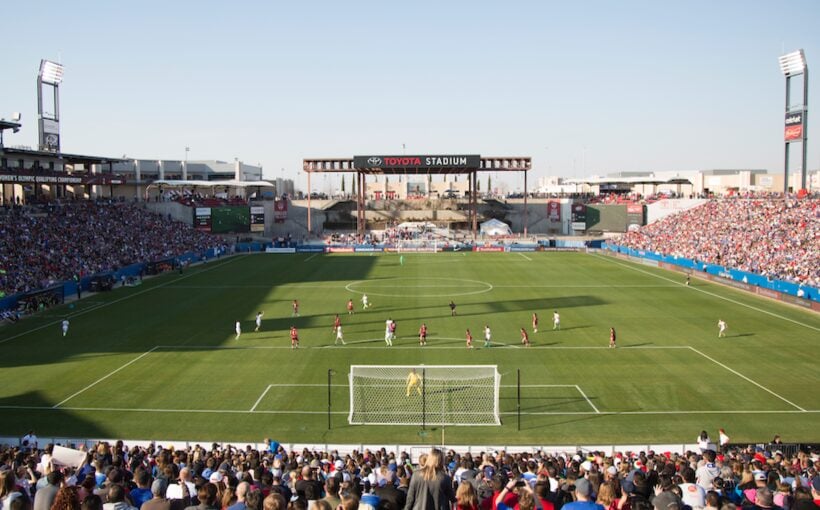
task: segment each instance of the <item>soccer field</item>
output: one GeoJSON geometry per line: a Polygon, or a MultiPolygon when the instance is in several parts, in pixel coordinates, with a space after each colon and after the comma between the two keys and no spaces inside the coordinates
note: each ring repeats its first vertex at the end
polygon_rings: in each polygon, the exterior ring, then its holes
{"type": "MultiPolygon", "coordinates": [[[[391,255],[240,255],[144,281],[142,286],[101,294],[0,329],[0,435],[18,436],[33,428],[41,437],[256,441],[266,438],[312,444],[427,444],[443,440],[448,444],[595,444],[688,443],[703,429],[715,433],[720,426],[737,442],[765,442],[777,432],[786,441],[820,441],[819,382],[815,353],[820,346],[820,318],[816,314],[696,279],[685,287],[682,275],[589,253],[442,253],[391,255]],[[348,367],[368,365],[497,365],[501,376],[501,426],[436,427],[348,425],[348,367]],[[397,339],[391,348],[384,344],[384,327],[388,317],[397,322],[397,339]],[[340,314],[347,346],[334,346],[333,316],[340,314]],[[416,334],[422,321],[429,325],[428,345],[420,348],[416,334]],[[290,350],[289,326],[299,328],[300,349],[290,350]],[[493,346],[483,349],[484,324],[493,328],[493,346]],[[69,334],[63,339],[58,322],[66,315],[71,319],[69,334]],[[618,348],[608,348],[610,326],[618,331],[618,348]],[[726,338],[717,338],[718,318],[729,324],[726,338]],[[473,331],[475,350],[465,349],[465,329],[473,331]],[[519,330],[526,327],[533,346],[522,347],[519,330]],[[561,314],[561,331],[552,331],[552,311],[561,314]],[[301,317],[291,318],[291,300],[299,299],[301,317]],[[253,332],[256,312],[264,311],[261,331],[253,332]],[[532,333],[531,313],[540,317],[539,333],[532,333]],[[362,311],[361,293],[367,293],[373,307],[362,311]],[[240,319],[244,333],[235,341],[234,322],[240,319]],[[355,315],[346,314],[347,299],[355,301],[355,315]],[[451,316],[448,302],[457,304],[457,316],[451,316]],[[517,374],[521,382],[519,423],[517,374]]],[[[405,399],[404,388],[385,388],[385,406],[405,399]]]]}

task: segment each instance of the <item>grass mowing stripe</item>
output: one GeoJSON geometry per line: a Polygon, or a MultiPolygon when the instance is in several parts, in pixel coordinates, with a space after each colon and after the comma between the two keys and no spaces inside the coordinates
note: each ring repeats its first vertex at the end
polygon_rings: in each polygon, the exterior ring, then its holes
{"type": "MultiPolygon", "coordinates": [[[[67,317],[72,318],[84,315],[100,308],[112,305],[157,289],[162,288],[189,277],[202,274],[209,271],[223,266],[237,259],[237,257],[232,257],[222,263],[191,273],[141,291],[136,292],[127,296],[69,315],[67,317]]],[[[0,344],[4,343],[23,336],[61,323],[61,320],[57,320],[4,339],[0,340],[0,344]]]]}
{"type": "Polygon", "coordinates": [[[53,406],[55,409],[60,407],[61,405],[103,381],[149,354],[157,349],[157,345],[148,351],[147,351],[104,376],[71,395],[53,406]]]}
{"type": "MultiPolygon", "coordinates": [[[[780,319],[785,320],[804,327],[820,332],[820,328],[815,327],[801,322],[775,313],[770,311],[746,304],[724,296],[702,289],[689,286],[690,289],[745,307],[780,319]]],[[[598,255],[593,256],[607,260],[615,264],[653,277],[671,282],[681,286],[686,286],[669,278],[649,272],[615,260],[607,256],[598,255]]]]}
{"type": "Polygon", "coordinates": [[[746,376],[738,372],[724,364],[705,354],[697,349],[690,346],[691,350],[716,364],[767,392],[785,402],[801,411],[805,412],[806,410],[783,397],[771,390],[754,381],[746,376]]]}
{"type": "MultiPolygon", "coordinates": [[[[341,346],[332,344],[316,346],[302,346],[295,350],[314,350],[329,349],[352,350],[381,350],[385,351],[394,350],[416,349],[420,352],[431,350],[459,350],[463,351],[470,350],[462,346],[436,346],[400,345],[388,346],[384,345],[374,346],[360,346],[351,344],[364,343],[384,343],[383,339],[378,338],[369,340],[353,341],[348,341],[347,345],[341,346]]],[[[290,345],[275,346],[253,345],[241,346],[227,345],[159,345],[154,348],[171,349],[216,350],[277,350],[284,349],[291,350],[290,345]]],[[[524,347],[518,345],[493,342],[493,347],[472,349],[474,351],[482,351],[486,349],[499,349],[503,348],[512,349],[547,350],[604,350],[613,349],[608,346],[557,346],[553,345],[524,347]]],[[[645,345],[627,346],[616,347],[620,350],[648,350],[691,349],[688,345],[657,346],[645,345]]],[[[428,337],[428,341],[433,340],[447,340],[463,342],[464,338],[438,338],[428,337]]],[[[413,340],[417,342],[417,337],[396,338],[394,341],[403,340],[413,340]]]]}
{"type": "MultiPolygon", "coordinates": [[[[328,411],[304,410],[261,410],[251,411],[247,410],[193,409],[126,408],[86,407],[64,407],[57,409],[45,406],[0,405],[0,409],[17,410],[50,411],[58,411],[115,412],[173,413],[222,414],[290,414],[326,415],[328,411]]],[[[578,415],[601,416],[636,415],[685,415],[689,414],[710,415],[730,414],[737,415],[754,415],[765,414],[769,415],[786,414],[818,414],[820,410],[806,410],[802,411],[794,410],[680,410],[664,411],[605,411],[601,412],[585,411],[560,411],[552,412],[522,411],[521,415],[540,416],[565,416],[578,415]]],[[[349,415],[348,411],[330,411],[335,415],[349,415]]],[[[516,415],[518,411],[503,411],[498,414],[507,415],[516,415]]]]}

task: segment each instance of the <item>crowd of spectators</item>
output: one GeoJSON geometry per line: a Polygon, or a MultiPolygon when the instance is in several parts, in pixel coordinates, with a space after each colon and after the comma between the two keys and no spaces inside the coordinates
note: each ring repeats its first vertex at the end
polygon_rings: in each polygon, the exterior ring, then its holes
{"type": "Polygon", "coordinates": [[[8,295],[43,288],[53,283],[111,270],[139,262],[147,262],[176,256],[189,252],[201,252],[220,244],[219,238],[195,230],[190,227],[153,213],[136,204],[121,202],[101,202],[83,201],[35,209],[19,208],[10,209],[0,216],[0,236],[4,241],[0,246],[0,291],[8,295]]]}
{"type": "Polygon", "coordinates": [[[820,288],[820,197],[797,199],[716,199],[681,213],[667,217],[622,236],[615,242],[629,248],[688,258],[702,262],[759,274],[771,279],[783,280],[820,288]]]}
{"type": "Polygon", "coordinates": [[[41,450],[33,442],[0,450],[0,507],[4,510],[209,510],[514,510],[737,510],[817,510],[820,506],[820,455],[796,450],[793,455],[771,448],[721,446],[719,452],[708,447],[680,454],[669,452],[624,452],[609,456],[601,452],[549,454],[545,452],[515,453],[488,451],[475,455],[433,449],[414,459],[407,452],[365,451],[342,454],[335,451],[289,451],[269,440],[263,450],[215,445],[174,450],[157,445],[128,447],[120,440],[115,444],[102,442],[87,450],[81,464],[68,468],[59,464],[52,444],[41,450]]]}
{"type": "Polygon", "coordinates": [[[244,206],[249,204],[244,198],[238,196],[229,197],[226,193],[221,193],[210,195],[204,195],[200,193],[196,193],[186,190],[179,191],[175,190],[171,190],[161,195],[164,200],[175,201],[184,205],[192,207],[209,207],[232,206],[244,206]]]}

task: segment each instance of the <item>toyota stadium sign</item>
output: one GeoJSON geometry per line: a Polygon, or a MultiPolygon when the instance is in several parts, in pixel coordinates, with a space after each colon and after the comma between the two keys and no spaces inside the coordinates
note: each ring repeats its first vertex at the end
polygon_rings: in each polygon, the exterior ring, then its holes
{"type": "Polygon", "coordinates": [[[403,155],[399,156],[354,156],[354,167],[358,169],[379,169],[400,168],[423,169],[456,168],[465,169],[477,169],[480,165],[480,155],[440,155],[410,156],[403,155]]]}

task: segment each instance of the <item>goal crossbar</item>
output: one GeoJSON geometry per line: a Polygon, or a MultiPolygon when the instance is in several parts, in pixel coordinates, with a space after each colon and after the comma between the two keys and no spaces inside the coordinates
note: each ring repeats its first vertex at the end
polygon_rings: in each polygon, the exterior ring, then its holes
{"type": "Polygon", "coordinates": [[[350,424],[395,425],[437,425],[441,426],[500,425],[499,406],[500,375],[496,365],[351,365],[349,376],[350,406],[348,420],[350,424]]]}

